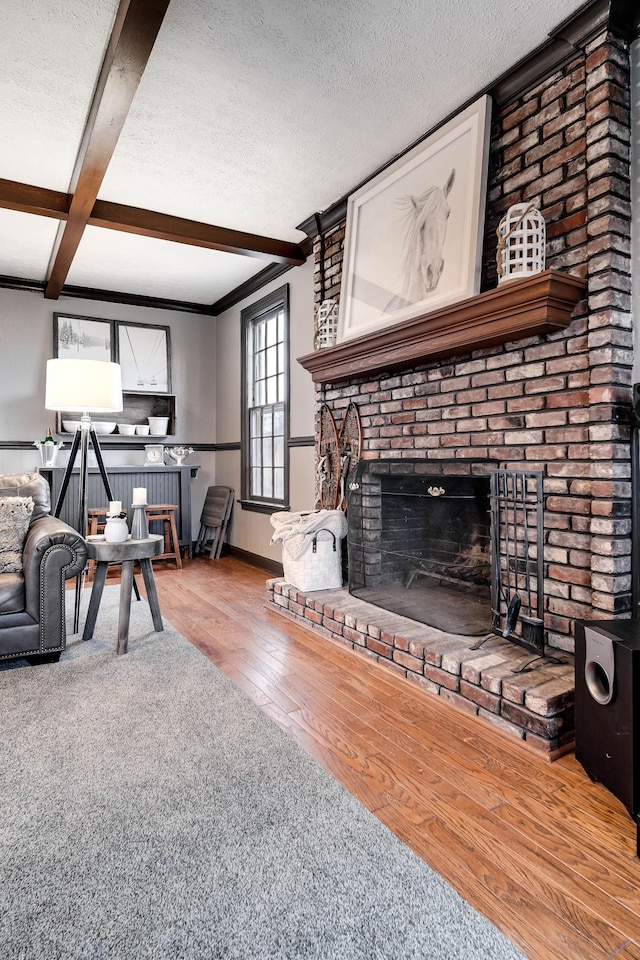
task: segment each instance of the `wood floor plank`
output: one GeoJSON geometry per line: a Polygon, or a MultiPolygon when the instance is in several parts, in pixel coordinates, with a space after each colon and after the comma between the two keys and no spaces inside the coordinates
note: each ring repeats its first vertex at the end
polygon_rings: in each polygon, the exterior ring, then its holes
{"type": "Polygon", "coordinates": [[[513,817],[513,812],[507,803],[494,812],[496,817],[505,824],[513,823],[512,832],[508,835],[501,831],[497,834],[502,842],[509,842],[511,846],[517,849],[528,865],[533,864],[543,883],[548,883],[550,876],[558,879],[563,889],[571,889],[573,898],[588,910],[592,909],[602,890],[606,890],[610,898],[607,921],[619,931],[640,943],[640,890],[637,885],[622,880],[593,862],[586,863],[587,858],[578,859],[567,855],[567,846],[555,841],[553,852],[540,842],[542,835],[535,839],[528,831],[522,831],[522,818],[513,817]]]}
{"type": "MultiPolygon", "coordinates": [[[[502,787],[505,771],[492,771],[486,766],[482,757],[478,757],[476,748],[467,749],[465,744],[456,749],[456,762],[452,765],[450,750],[439,726],[435,725],[430,729],[413,724],[408,725],[396,714],[391,713],[386,716],[386,722],[383,726],[377,723],[371,727],[370,737],[379,749],[401,749],[424,763],[437,764],[442,776],[453,779],[458,786],[477,798],[490,810],[502,801],[502,787]]],[[[348,709],[355,715],[362,717],[362,704],[350,698],[345,685],[331,685],[316,675],[307,679],[306,689],[323,690],[331,707],[333,716],[341,716],[344,710],[348,709]]],[[[543,800],[546,796],[544,789],[536,779],[522,781],[522,787],[543,800]]]]}
{"type": "Polygon", "coordinates": [[[629,934],[637,934],[639,925],[628,910],[616,910],[617,928],[610,914],[606,919],[590,908],[591,898],[597,893],[592,884],[582,882],[569,871],[564,871],[550,852],[546,852],[532,844],[526,847],[516,832],[507,830],[493,814],[484,811],[467,798],[458,796],[451,804],[441,801],[437,804],[436,818],[457,834],[471,839],[475,856],[481,856],[487,863],[491,862],[498,840],[500,844],[500,866],[512,879],[534,896],[539,904],[567,923],[579,934],[591,940],[605,951],[620,947],[627,939],[629,934]],[[569,879],[572,890],[569,896],[564,892],[569,879]]]}
{"type": "Polygon", "coordinates": [[[636,943],[630,943],[615,954],[615,960],[640,960],[640,946],[636,943]]]}
{"type": "Polygon", "coordinates": [[[327,738],[326,730],[318,723],[317,718],[304,711],[300,711],[297,716],[297,721],[300,728],[306,731],[319,747],[323,747],[328,764],[318,756],[328,773],[337,770],[342,771],[338,778],[348,790],[355,771],[363,787],[365,785],[371,795],[378,797],[377,807],[368,807],[374,812],[382,806],[391,803],[409,823],[422,823],[431,816],[430,812],[421,802],[415,791],[408,790],[404,782],[394,777],[390,777],[388,773],[375,757],[365,757],[362,752],[355,750],[349,752],[345,747],[345,743],[332,736],[330,744],[327,738]]]}
{"type": "Polygon", "coordinates": [[[497,923],[502,923],[506,912],[518,920],[518,930],[522,936],[526,936],[534,949],[529,955],[535,957],[535,950],[546,960],[569,957],[584,960],[608,957],[623,944],[614,938],[605,946],[600,946],[579,932],[562,916],[550,910],[531,892],[527,883],[521,884],[509,873],[509,867],[496,862],[495,854],[488,858],[478,855],[477,851],[455,832],[436,819],[427,825],[432,840],[438,841],[438,847],[446,850],[445,861],[455,858],[461,868],[472,863],[476,881],[480,880],[485,889],[494,893],[493,901],[485,905],[488,918],[497,923]]]}
{"type": "Polygon", "coordinates": [[[270,677],[253,668],[244,657],[235,663],[235,669],[242,674],[245,678],[253,683],[256,688],[261,690],[275,703],[284,711],[288,713],[295,711],[299,708],[299,704],[282,690],[281,686],[270,677]]]}
{"type": "Polygon", "coordinates": [[[490,807],[501,801],[498,793],[488,793],[479,781],[465,780],[464,771],[447,763],[438,767],[433,752],[423,746],[419,740],[406,736],[397,728],[390,734],[377,723],[366,723],[362,715],[350,712],[345,714],[344,705],[332,697],[330,691],[320,683],[316,677],[303,684],[299,680],[298,689],[301,693],[307,712],[312,708],[318,718],[322,718],[325,726],[330,725],[337,730],[341,730],[343,739],[347,741],[352,738],[356,729],[364,744],[363,750],[393,751],[398,755],[402,754],[405,768],[412,771],[415,777],[419,778],[425,770],[439,769],[440,774],[464,781],[468,789],[475,795],[480,796],[485,804],[490,807]]]}

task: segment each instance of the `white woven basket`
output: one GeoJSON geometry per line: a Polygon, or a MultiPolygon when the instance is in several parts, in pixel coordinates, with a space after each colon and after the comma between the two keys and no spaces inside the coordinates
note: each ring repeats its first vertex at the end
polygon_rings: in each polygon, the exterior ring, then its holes
{"type": "Polygon", "coordinates": [[[338,588],[342,587],[342,559],[341,540],[328,530],[321,529],[309,536],[311,543],[298,559],[293,558],[287,548],[283,542],[282,559],[285,581],[301,591],[311,591],[338,588]]]}

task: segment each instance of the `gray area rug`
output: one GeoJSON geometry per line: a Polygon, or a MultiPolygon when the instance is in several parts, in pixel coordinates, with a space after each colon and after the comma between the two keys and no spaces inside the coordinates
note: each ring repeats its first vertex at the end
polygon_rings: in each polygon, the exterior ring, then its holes
{"type": "Polygon", "coordinates": [[[459,958],[514,960],[523,955],[309,757],[168,623],[163,634],[153,633],[147,604],[133,603],[129,654],[115,656],[118,586],[106,587],[94,639],[86,643],[74,636],[59,663],[34,667],[15,662],[0,669],[0,712],[2,759],[0,766],[0,956],[3,960],[173,958],[380,960],[459,958]]]}

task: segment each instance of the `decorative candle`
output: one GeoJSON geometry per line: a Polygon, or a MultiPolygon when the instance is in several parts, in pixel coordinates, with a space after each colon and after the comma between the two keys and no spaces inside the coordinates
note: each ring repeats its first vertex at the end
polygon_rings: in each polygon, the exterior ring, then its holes
{"type": "Polygon", "coordinates": [[[109,504],[108,516],[115,516],[119,515],[122,511],[122,506],[121,501],[110,501],[109,504]]]}
{"type": "Polygon", "coordinates": [[[141,504],[146,504],[147,500],[147,488],[133,488],[132,495],[132,505],[141,504]]]}

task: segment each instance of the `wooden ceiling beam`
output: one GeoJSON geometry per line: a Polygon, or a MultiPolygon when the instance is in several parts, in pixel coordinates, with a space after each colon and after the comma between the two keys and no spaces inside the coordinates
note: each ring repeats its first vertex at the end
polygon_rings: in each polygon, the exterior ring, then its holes
{"type": "Polygon", "coordinates": [[[62,220],[67,220],[71,199],[70,195],[62,192],[34,186],[0,178],[0,208],[62,220]]]}
{"type": "Polygon", "coordinates": [[[58,299],[86,226],[130,108],[168,7],[169,0],[121,0],[115,23],[101,70],[71,182],[72,199],[66,224],[54,255],[45,292],[47,298],[58,299]]]}
{"type": "MultiPolygon", "coordinates": [[[[97,200],[87,220],[88,225],[241,255],[265,259],[279,264],[300,265],[306,261],[306,251],[298,244],[186,219],[139,208],[97,200]]],[[[68,219],[72,198],[70,194],[0,178],[0,207],[30,214],[48,217],[64,221],[68,219]]]]}
{"type": "Polygon", "coordinates": [[[304,263],[306,256],[298,244],[181,218],[138,208],[97,200],[88,221],[89,225],[190,245],[293,265],[304,263]]]}

